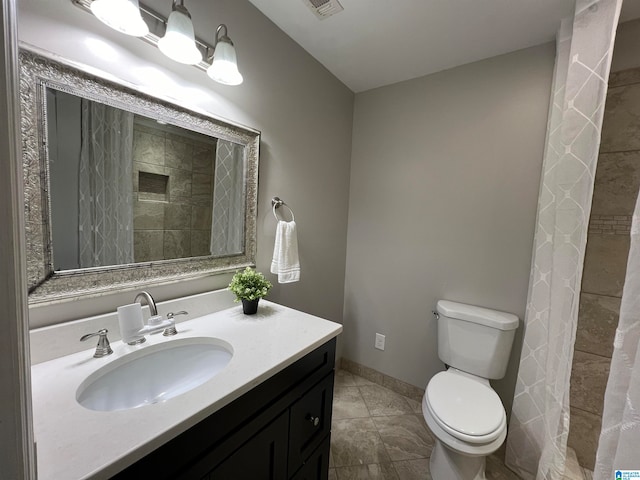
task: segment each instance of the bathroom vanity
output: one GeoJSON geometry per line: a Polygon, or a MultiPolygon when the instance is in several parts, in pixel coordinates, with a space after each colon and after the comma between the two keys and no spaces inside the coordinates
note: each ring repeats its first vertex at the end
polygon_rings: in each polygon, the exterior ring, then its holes
{"type": "Polygon", "coordinates": [[[328,467],[336,337],[343,328],[338,324],[264,300],[257,315],[246,316],[239,305],[177,324],[179,335],[169,339],[160,335],[150,335],[142,346],[131,346],[112,340],[113,354],[105,358],[92,358],[93,350],[86,350],[37,364],[32,367],[35,435],[37,442],[39,479],[113,478],[118,479],[317,479],[327,478],[328,467]],[[170,400],[136,408],[108,411],[91,410],[77,403],[77,394],[89,380],[137,355],[144,355],[144,349],[161,349],[178,339],[182,342],[211,341],[230,346],[233,352],[232,360],[211,380],[170,400]]]}
{"type": "Polygon", "coordinates": [[[114,477],[119,480],[151,477],[157,479],[323,479],[327,478],[334,372],[335,338],[334,338],[166,444],[114,477]]]}

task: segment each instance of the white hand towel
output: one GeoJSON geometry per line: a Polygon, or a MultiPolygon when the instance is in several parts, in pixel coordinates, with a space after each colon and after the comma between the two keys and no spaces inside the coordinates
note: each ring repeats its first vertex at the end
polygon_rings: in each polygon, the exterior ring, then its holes
{"type": "Polygon", "coordinates": [[[299,281],[300,277],[300,270],[296,225],[294,221],[289,222],[283,221],[279,221],[276,228],[276,232],[273,257],[270,269],[271,273],[278,274],[278,283],[289,283],[299,281]]]}

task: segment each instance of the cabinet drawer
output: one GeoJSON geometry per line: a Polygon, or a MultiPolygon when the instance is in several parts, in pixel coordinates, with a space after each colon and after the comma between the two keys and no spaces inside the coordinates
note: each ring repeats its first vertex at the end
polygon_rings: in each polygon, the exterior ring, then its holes
{"type": "Polygon", "coordinates": [[[291,480],[324,480],[328,478],[329,457],[330,451],[330,438],[328,435],[321,444],[311,455],[297,473],[293,476],[291,480]]]}
{"type": "Polygon", "coordinates": [[[333,371],[308,391],[297,401],[293,404],[290,410],[289,437],[289,455],[288,470],[290,476],[295,472],[329,434],[331,427],[332,405],[334,378],[333,371]]]}
{"type": "Polygon", "coordinates": [[[288,419],[285,412],[269,425],[239,448],[212,471],[202,480],[237,480],[241,479],[262,480],[274,480],[286,478],[287,434],[288,419]]]}

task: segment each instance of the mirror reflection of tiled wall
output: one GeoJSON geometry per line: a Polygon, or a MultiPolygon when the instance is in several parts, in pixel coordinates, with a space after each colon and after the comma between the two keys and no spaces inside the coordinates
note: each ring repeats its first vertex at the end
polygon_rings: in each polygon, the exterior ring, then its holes
{"type": "Polygon", "coordinates": [[[134,257],[137,262],[210,255],[213,179],[215,159],[215,139],[202,136],[198,139],[196,134],[182,134],[171,131],[171,127],[154,126],[136,121],[134,128],[133,156],[134,160],[134,257]]]}
{"type": "Polygon", "coordinates": [[[612,73],[610,79],[594,191],[582,285],[581,297],[571,382],[569,446],[574,448],[580,464],[593,471],[601,424],[604,397],[618,319],[630,242],[631,219],[640,186],[640,68],[612,73]]]}

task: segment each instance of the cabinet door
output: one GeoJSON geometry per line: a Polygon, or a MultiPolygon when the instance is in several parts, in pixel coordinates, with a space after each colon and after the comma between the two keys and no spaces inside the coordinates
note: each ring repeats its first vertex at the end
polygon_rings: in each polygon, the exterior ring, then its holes
{"type": "Polygon", "coordinates": [[[261,480],[286,480],[287,441],[288,423],[288,412],[285,412],[243,445],[213,470],[206,479],[213,480],[238,480],[242,479],[261,480]]]}
{"type": "Polygon", "coordinates": [[[328,477],[329,455],[330,447],[330,438],[328,435],[318,448],[311,455],[306,461],[300,470],[293,476],[291,480],[326,480],[328,477]]]}
{"type": "Polygon", "coordinates": [[[296,402],[292,406],[290,410],[289,439],[289,475],[294,474],[330,432],[331,424],[334,373],[333,371],[307,392],[296,402]]]}

